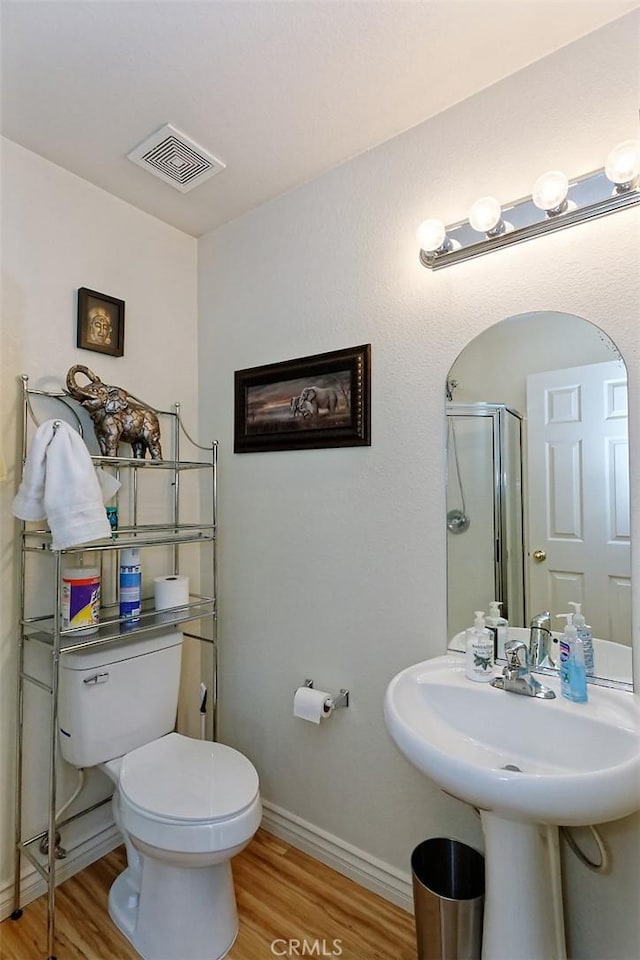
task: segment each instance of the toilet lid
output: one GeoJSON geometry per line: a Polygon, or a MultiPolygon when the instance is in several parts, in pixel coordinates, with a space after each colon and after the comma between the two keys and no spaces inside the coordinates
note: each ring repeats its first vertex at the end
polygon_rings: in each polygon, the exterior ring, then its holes
{"type": "Polygon", "coordinates": [[[172,733],[132,751],[122,759],[119,782],[120,792],[133,804],[159,818],[193,821],[211,821],[235,816],[253,802],[258,792],[259,784],[257,772],[249,760],[237,751],[222,744],[188,738],[176,733],[172,733]]]}

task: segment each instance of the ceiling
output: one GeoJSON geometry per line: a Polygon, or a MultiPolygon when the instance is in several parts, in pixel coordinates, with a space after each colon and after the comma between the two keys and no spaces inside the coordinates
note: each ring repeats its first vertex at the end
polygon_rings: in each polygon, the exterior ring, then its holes
{"type": "Polygon", "coordinates": [[[637,0],[519,0],[296,0],[2,0],[2,135],[191,235],[198,236],[313,178],[401,132],[638,6],[637,0]],[[126,155],[152,132],[169,122],[225,163],[227,169],[185,195],[130,162],[126,155]]]}

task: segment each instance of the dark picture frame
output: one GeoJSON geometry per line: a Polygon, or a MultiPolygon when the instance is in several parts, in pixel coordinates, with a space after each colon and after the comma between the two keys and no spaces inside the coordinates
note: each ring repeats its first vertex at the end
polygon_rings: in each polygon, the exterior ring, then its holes
{"type": "Polygon", "coordinates": [[[238,453],[371,445],[371,418],[370,414],[371,344],[358,346],[242,370],[235,371],[235,407],[234,452],[238,453]]]}
{"type": "Polygon", "coordinates": [[[124,356],[124,335],[125,301],[87,288],[79,288],[77,308],[77,337],[76,344],[78,348],[118,357],[124,356]]]}

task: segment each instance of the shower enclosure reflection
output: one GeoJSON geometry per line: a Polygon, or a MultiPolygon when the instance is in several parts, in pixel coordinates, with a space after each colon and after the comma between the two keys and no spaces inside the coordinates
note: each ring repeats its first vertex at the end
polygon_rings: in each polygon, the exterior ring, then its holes
{"type": "MultiPolygon", "coordinates": [[[[467,345],[452,366],[447,381],[447,501],[448,631],[449,644],[460,650],[464,629],[472,624],[474,610],[487,610],[491,600],[503,601],[503,613],[525,640],[531,618],[547,609],[554,616],[569,611],[568,601],[579,602],[601,650],[595,675],[603,680],[631,682],[631,598],[627,383],[626,367],[615,345],[598,327],[576,316],[550,311],[513,316],[486,330],[467,345]]],[[[550,627],[559,634],[562,621],[554,619],[550,627]]]]}
{"type": "Polygon", "coordinates": [[[524,623],[524,582],[522,484],[522,415],[503,404],[451,402],[446,407],[448,425],[447,468],[448,584],[448,613],[449,635],[453,636],[470,625],[468,610],[488,610],[488,601],[495,599],[502,601],[502,613],[513,623],[524,623]],[[466,522],[451,522],[461,512],[466,522]]]}

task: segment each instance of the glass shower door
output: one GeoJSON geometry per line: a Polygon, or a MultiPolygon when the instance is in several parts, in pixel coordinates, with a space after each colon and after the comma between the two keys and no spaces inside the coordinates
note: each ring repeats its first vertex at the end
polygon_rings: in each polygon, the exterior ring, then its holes
{"type": "Polygon", "coordinates": [[[453,402],[447,405],[447,501],[448,627],[449,640],[472,624],[475,610],[488,612],[489,604],[495,598],[503,603],[503,612],[512,624],[523,625],[524,616],[521,426],[520,416],[503,405],[453,402]]]}

